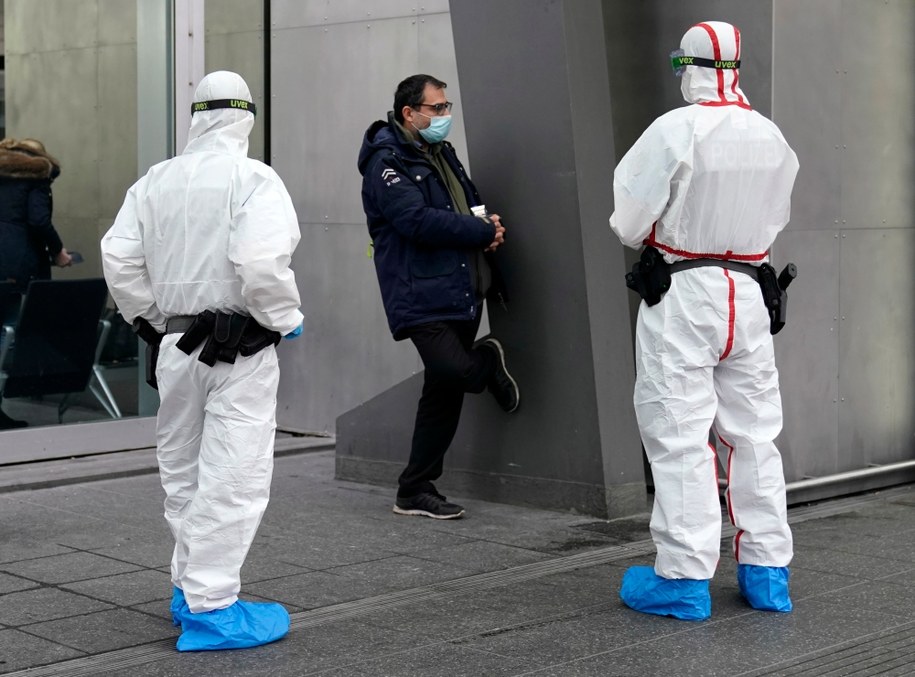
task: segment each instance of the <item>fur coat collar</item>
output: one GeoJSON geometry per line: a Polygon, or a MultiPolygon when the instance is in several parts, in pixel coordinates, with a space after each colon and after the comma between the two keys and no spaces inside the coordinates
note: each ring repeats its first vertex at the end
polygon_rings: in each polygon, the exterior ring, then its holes
{"type": "Polygon", "coordinates": [[[30,143],[7,138],[0,141],[0,178],[23,179],[30,179],[35,180],[56,178],[60,172],[60,164],[54,157],[30,143]]]}

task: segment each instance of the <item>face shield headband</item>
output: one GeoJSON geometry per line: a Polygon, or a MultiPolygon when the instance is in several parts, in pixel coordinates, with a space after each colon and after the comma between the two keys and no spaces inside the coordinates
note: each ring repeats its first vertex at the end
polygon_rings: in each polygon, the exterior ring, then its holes
{"type": "Polygon", "coordinates": [[[256,107],[254,103],[245,100],[237,99],[223,99],[219,100],[212,100],[193,103],[191,111],[192,115],[197,112],[219,109],[232,109],[250,112],[256,116],[256,107]]]}
{"type": "Polygon", "coordinates": [[[740,60],[716,60],[693,56],[687,56],[682,48],[670,53],[670,57],[673,74],[677,77],[681,77],[687,66],[694,66],[721,70],[738,69],[740,66],[740,60]]]}

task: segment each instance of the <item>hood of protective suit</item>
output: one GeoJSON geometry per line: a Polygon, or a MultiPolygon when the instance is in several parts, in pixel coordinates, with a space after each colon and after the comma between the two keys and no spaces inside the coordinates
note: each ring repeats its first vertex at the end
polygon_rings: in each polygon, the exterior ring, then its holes
{"type": "MultiPolygon", "coordinates": [[[[249,134],[253,128],[255,119],[254,114],[247,110],[228,108],[194,111],[188,137],[188,143],[183,152],[214,151],[228,152],[234,154],[247,155],[249,134]]],[[[193,103],[229,99],[235,99],[252,102],[251,93],[244,79],[238,74],[227,71],[216,71],[205,76],[198,85],[193,99],[193,103]]]]}
{"type": "MultiPolygon", "coordinates": [[[[749,103],[739,86],[739,70],[712,68],[688,65],[681,77],[681,92],[687,103],[709,105],[727,105],[734,104],[749,108],[749,103]]],[[[717,61],[739,61],[741,57],[741,42],[739,29],[728,23],[716,21],[707,21],[696,24],[685,33],[679,45],[686,55],[717,61]]]]}

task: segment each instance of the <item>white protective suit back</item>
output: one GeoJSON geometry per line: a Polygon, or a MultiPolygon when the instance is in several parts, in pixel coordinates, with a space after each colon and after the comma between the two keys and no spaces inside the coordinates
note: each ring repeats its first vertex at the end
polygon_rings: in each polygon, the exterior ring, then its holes
{"type": "MultiPolygon", "coordinates": [[[[269,166],[247,157],[248,137],[254,124],[254,113],[229,107],[194,112],[187,145],[182,154],[152,167],[129,191],[115,223],[102,241],[104,269],[114,299],[127,321],[143,316],[161,331],[168,316],[195,315],[207,309],[237,312],[251,316],[262,325],[286,335],[302,323],[298,290],[289,263],[300,236],[297,218],[290,198],[279,176],[269,166]]],[[[226,99],[252,100],[245,81],[235,73],[220,71],[205,76],[195,92],[194,103],[226,99]]]]}
{"type": "MultiPolygon", "coordinates": [[[[615,210],[609,224],[625,245],[637,248],[644,243],[658,247],[670,262],[687,258],[713,257],[756,263],[766,261],[773,241],[789,220],[791,192],[798,168],[797,158],[774,123],[752,110],[738,84],[738,71],[686,66],[681,89],[690,106],[675,109],[655,120],[620,161],[614,175],[615,210]]],[[[740,37],[737,28],[721,22],[703,22],[689,29],[680,43],[687,55],[728,61],[740,55],[740,37]]]]}

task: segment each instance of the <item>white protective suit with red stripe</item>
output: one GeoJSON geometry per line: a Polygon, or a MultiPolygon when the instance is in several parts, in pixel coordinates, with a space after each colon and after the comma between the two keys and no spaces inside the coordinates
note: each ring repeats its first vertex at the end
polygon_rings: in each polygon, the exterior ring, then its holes
{"type": "MultiPolygon", "coordinates": [[[[634,402],[642,439],[651,466],[656,494],[650,529],[657,548],[655,573],[665,578],[709,579],[714,574],[719,556],[721,523],[715,451],[708,442],[711,429],[727,452],[728,510],[738,532],[734,540],[735,557],[743,564],[783,567],[792,559],[792,538],[787,522],[783,467],[774,440],[782,428],[782,409],[769,320],[758,283],[747,274],[709,265],[673,273],[670,289],[656,306],[640,306],[636,331],[637,371],[634,402]]],[[[758,264],[767,261],[772,242],[789,220],[791,192],[798,168],[797,158],[774,123],[752,110],[738,83],[738,71],[688,66],[682,77],[682,92],[689,105],[661,116],[648,128],[620,162],[614,174],[615,209],[609,224],[625,245],[636,248],[648,243],[663,252],[668,262],[694,258],[717,258],[758,264]]],[[[718,60],[740,60],[740,32],[723,22],[704,22],[690,28],[680,44],[686,55],[718,60]]]]}
{"type": "MultiPolygon", "coordinates": [[[[264,327],[286,335],[302,323],[299,294],[290,262],[300,236],[295,210],[281,178],[268,166],[247,157],[248,137],[254,125],[254,115],[246,110],[218,108],[194,113],[184,153],[154,166],[131,187],[113,225],[101,242],[103,268],[112,296],[128,322],[143,316],[162,332],[169,317],[195,315],[207,309],[248,314],[264,327]]],[[[227,608],[237,600],[241,568],[268,503],[273,466],[276,400],[279,377],[278,359],[273,345],[249,357],[238,356],[234,364],[218,361],[212,368],[197,360],[200,347],[189,356],[175,346],[181,334],[164,335],[156,370],[161,401],[157,424],[157,456],[165,498],[165,516],[176,542],[171,569],[173,583],[184,592],[190,610],[195,613],[227,608]]],[[[206,76],[196,90],[194,102],[228,99],[251,101],[250,91],[240,75],[219,70],[206,76]]]]}

